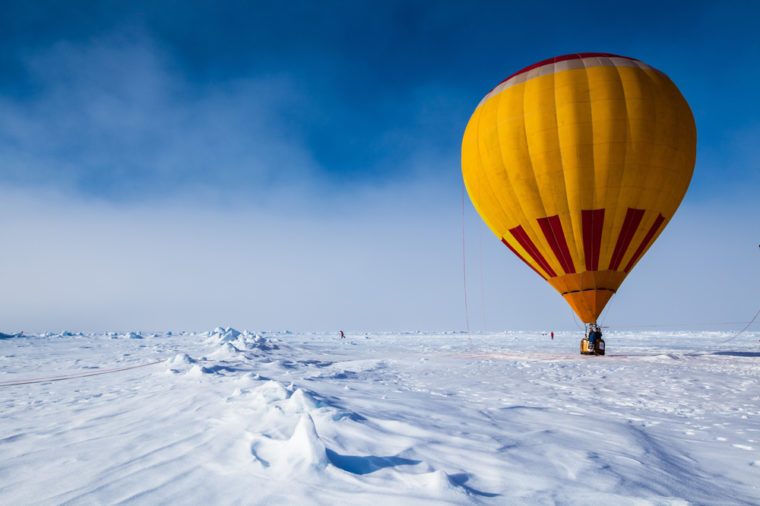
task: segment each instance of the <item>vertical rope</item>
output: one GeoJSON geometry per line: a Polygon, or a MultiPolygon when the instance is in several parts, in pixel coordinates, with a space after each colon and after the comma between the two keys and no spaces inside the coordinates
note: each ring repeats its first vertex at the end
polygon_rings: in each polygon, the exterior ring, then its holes
{"type": "Polygon", "coordinates": [[[617,299],[616,294],[614,294],[605,307],[599,317],[598,320],[600,326],[606,323],[606,319],[610,312],[610,309],[614,304],[617,299]]]}
{"type": "Polygon", "coordinates": [[[481,329],[485,331],[487,327],[486,322],[486,305],[485,294],[484,279],[483,256],[483,235],[482,232],[479,236],[479,259],[480,289],[480,294],[482,326],[481,329]]]}
{"type": "Polygon", "coordinates": [[[466,251],[465,240],[465,188],[462,184],[461,201],[461,220],[462,242],[462,268],[463,280],[464,298],[465,320],[467,333],[470,334],[469,313],[467,287],[466,251]]]}
{"type": "MultiPolygon", "coordinates": [[[[583,326],[582,328],[581,326],[575,315],[574,311],[569,307],[568,308],[568,309],[574,322],[576,326],[579,330],[583,330],[583,326]]],[[[584,326],[585,328],[585,323],[584,326]]]]}

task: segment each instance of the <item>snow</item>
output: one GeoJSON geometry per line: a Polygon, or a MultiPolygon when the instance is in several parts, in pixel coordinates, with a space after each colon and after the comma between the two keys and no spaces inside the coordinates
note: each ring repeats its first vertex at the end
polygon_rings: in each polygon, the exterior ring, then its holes
{"type": "Polygon", "coordinates": [[[608,332],[606,357],[579,356],[577,333],[557,333],[553,341],[539,332],[350,334],[342,341],[336,333],[250,332],[221,327],[201,334],[129,332],[88,335],[71,331],[0,339],[0,501],[4,504],[111,504],[115,503],[246,504],[758,504],[760,497],[760,333],[748,332],[733,340],[724,332],[608,332]]]}

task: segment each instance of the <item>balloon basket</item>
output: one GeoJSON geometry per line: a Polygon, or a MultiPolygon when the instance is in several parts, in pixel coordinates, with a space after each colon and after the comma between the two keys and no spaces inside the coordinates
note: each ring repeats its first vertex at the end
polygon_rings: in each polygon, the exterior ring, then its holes
{"type": "Polygon", "coordinates": [[[596,355],[605,356],[605,344],[604,340],[600,338],[596,340],[595,346],[592,348],[590,343],[587,338],[583,338],[580,342],[580,355],[596,355]]]}

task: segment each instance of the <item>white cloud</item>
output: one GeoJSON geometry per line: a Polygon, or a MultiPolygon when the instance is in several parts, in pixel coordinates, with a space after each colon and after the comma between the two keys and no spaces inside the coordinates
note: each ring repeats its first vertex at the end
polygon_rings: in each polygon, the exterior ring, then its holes
{"type": "Polygon", "coordinates": [[[316,165],[283,114],[296,115],[306,89],[296,87],[286,75],[256,76],[207,86],[187,81],[178,70],[172,71],[172,61],[145,37],[120,35],[82,45],[62,43],[24,60],[32,87],[26,97],[7,96],[0,98],[0,177],[7,183],[67,187],[93,195],[138,198],[196,186],[217,185],[254,191],[263,184],[270,185],[313,177],[316,165]]]}

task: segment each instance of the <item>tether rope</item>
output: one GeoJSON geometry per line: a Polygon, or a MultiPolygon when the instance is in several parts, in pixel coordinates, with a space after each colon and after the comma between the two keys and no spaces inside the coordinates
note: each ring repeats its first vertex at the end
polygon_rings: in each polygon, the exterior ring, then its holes
{"type": "Polygon", "coordinates": [[[462,268],[463,278],[464,298],[465,320],[467,333],[470,334],[469,313],[467,289],[467,279],[466,258],[465,235],[465,188],[462,184],[461,201],[461,220],[462,242],[462,268]]]}
{"type": "Polygon", "coordinates": [[[479,263],[480,284],[481,306],[482,330],[487,330],[486,317],[486,299],[485,290],[483,260],[483,236],[482,232],[479,236],[479,258],[478,265],[479,263]]]}
{"type": "Polygon", "coordinates": [[[33,378],[4,381],[0,382],[0,387],[22,385],[40,383],[61,381],[66,380],[114,373],[137,368],[145,367],[163,362],[162,360],[152,362],[118,368],[65,375],[40,378],[33,378]]]}
{"type": "Polygon", "coordinates": [[[572,309],[568,307],[568,309],[576,326],[579,330],[585,330],[580,324],[577,319],[573,310],[572,309]]]}
{"type": "Polygon", "coordinates": [[[754,322],[760,314],[760,307],[758,310],[750,321],[738,332],[733,336],[720,343],[720,344],[724,344],[731,341],[735,339],[749,328],[754,322]]]}

